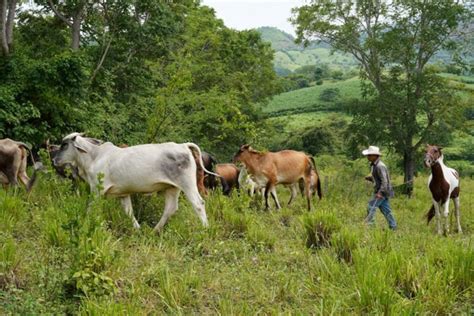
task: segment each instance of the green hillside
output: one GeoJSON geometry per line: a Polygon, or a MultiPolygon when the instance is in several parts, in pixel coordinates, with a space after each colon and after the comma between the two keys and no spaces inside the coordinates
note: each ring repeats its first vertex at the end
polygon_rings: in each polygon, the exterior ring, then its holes
{"type": "Polygon", "coordinates": [[[343,81],[325,82],[323,85],[311,87],[283,93],[274,97],[270,104],[263,108],[263,111],[267,113],[271,116],[279,116],[294,113],[335,110],[339,110],[340,102],[356,98],[360,96],[360,80],[356,77],[343,81]],[[327,89],[339,89],[339,97],[332,101],[325,101],[320,99],[322,92],[327,89]]]}
{"type": "Polygon", "coordinates": [[[271,43],[273,48],[277,51],[286,50],[298,50],[303,48],[299,45],[295,44],[293,36],[289,34],[274,27],[261,27],[256,30],[261,34],[263,40],[271,43]]]}
{"type": "Polygon", "coordinates": [[[302,51],[298,50],[276,51],[274,62],[275,67],[287,69],[293,71],[303,66],[310,65],[317,65],[323,63],[331,64],[335,68],[343,68],[356,66],[356,63],[351,56],[337,52],[332,53],[330,49],[326,48],[314,48],[312,49],[307,49],[302,51]]]}
{"type": "Polygon", "coordinates": [[[333,68],[344,68],[356,66],[356,63],[351,55],[343,54],[337,52],[333,53],[328,45],[323,43],[312,43],[306,48],[303,47],[294,43],[295,38],[291,35],[280,30],[274,27],[261,27],[256,30],[261,34],[263,40],[271,43],[275,53],[274,64],[275,68],[286,69],[292,71],[303,66],[310,65],[316,65],[322,63],[326,63],[336,66],[333,68]]]}

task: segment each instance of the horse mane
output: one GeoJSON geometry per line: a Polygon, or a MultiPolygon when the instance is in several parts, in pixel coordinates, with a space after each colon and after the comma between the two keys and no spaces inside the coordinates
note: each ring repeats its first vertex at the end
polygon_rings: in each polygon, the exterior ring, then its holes
{"type": "Polygon", "coordinates": [[[248,150],[248,152],[255,154],[257,154],[261,156],[265,155],[268,151],[258,151],[254,149],[251,147],[249,147],[248,150]]]}

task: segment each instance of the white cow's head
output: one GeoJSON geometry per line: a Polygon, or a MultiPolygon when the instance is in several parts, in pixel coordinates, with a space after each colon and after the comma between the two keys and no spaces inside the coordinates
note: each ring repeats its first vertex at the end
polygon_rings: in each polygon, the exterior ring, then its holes
{"type": "Polygon", "coordinates": [[[53,161],[54,165],[59,167],[68,164],[77,165],[78,156],[88,152],[87,140],[82,137],[84,133],[72,133],[63,138],[60,148],[53,161]]]}

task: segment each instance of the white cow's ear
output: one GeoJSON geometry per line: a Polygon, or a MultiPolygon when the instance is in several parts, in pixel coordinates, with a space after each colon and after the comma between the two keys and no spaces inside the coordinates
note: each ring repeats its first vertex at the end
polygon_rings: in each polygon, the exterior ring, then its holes
{"type": "Polygon", "coordinates": [[[74,145],[74,147],[78,149],[80,151],[84,153],[87,153],[87,150],[79,144],[75,142],[74,145]]]}
{"type": "Polygon", "coordinates": [[[86,147],[87,146],[84,146],[82,139],[77,139],[75,136],[73,144],[75,148],[77,148],[80,152],[85,153],[89,152],[88,151],[86,147]]]}

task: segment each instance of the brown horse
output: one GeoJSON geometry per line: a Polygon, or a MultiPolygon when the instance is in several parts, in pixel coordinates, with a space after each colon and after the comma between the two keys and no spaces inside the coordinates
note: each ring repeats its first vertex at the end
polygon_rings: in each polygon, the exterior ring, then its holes
{"type": "Polygon", "coordinates": [[[449,223],[448,219],[449,211],[449,198],[453,199],[455,206],[457,225],[457,229],[459,233],[462,233],[460,222],[460,210],[459,195],[460,191],[459,184],[459,175],[457,171],[446,166],[443,161],[442,148],[434,145],[427,145],[425,154],[424,163],[427,168],[431,168],[431,174],[428,181],[428,186],[431,192],[433,205],[426,215],[428,224],[436,214],[437,222],[437,228],[438,234],[442,234],[441,225],[441,218],[440,209],[443,209],[443,216],[445,219],[445,227],[444,232],[446,235],[449,231],[449,223]]]}
{"type": "Polygon", "coordinates": [[[310,159],[305,153],[291,150],[285,150],[277,152],[259,152],[253,149],[248,145],[243,145],[233,158],[234,162],[240,161],[245,165],[246,169],[258,186],[265,186],[265,201],[266,209],[269,209],[268,198],[268,193],[270,192],[275,202],[277,209],[281,208],[276,192],[276,185],[281,184],[290,185],[298,183],[299,179],[304,179],[305,191],[308,210],[311,210],[311,192],[310,188],[311,180],[311,171],[313,167],[310,159]]]}

